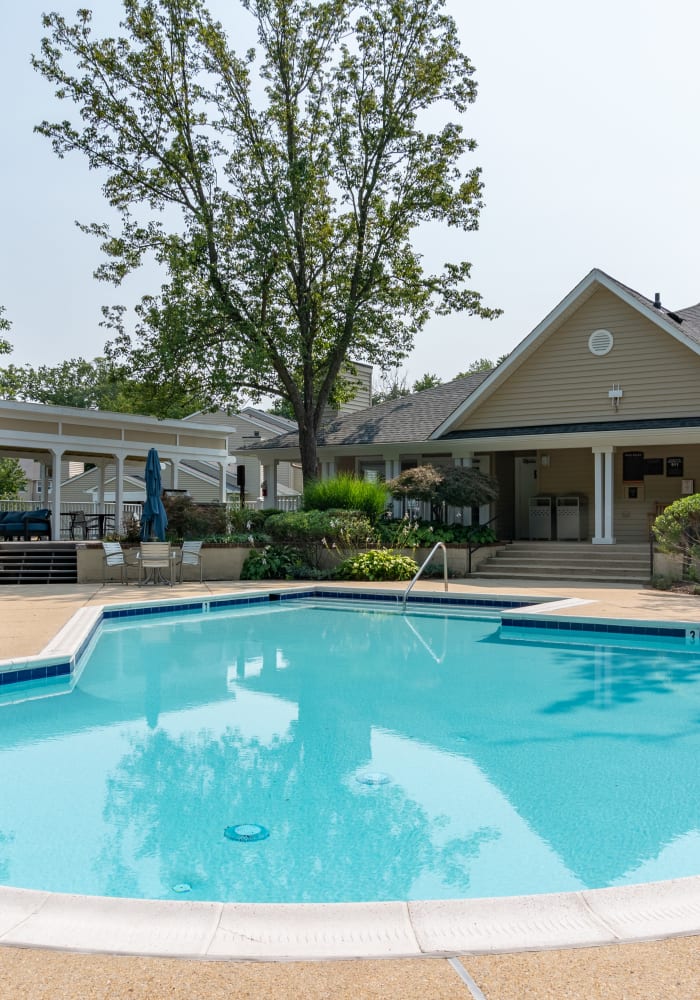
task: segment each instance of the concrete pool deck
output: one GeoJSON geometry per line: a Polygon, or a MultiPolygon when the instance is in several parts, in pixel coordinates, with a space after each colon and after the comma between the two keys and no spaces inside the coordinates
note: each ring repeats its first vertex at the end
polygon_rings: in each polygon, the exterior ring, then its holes
{"type": "MultiPolygon", "coordinates": [[[[19,988],[22,975],[36,966],[36,975],[57,957],[34,947],[109,953],[115,969],[141,968],[151,962],[165,969],[168,957],[127,959],[113,953],[237,960],[236,971],[224,977],[226,992],[216,993],[212,962],[194,963],[202,992],[182,992],[182,996],[236,996],[476,997],[470,977],[488,1000],[512,997],[697,997],[700,993],[698,942],[692,935],[700,933],[700,881],[700,877],[638,887],[515,899],[372,904],[349,907],[245,907],[232,905],[89,899],[7,889],[0,891],[0,943],[7,946],[0,955],[0,992],[8,964],[21,979],[12,979],[14,991],[0,996],[101,996],[98,973],[94,992],[22,993],[19,988]],[[523,985],[529,966],[545,969],[547,982],[580,968],[582,992],[563,991],[539,992],[547,983],[523,985]],[[610,970],[619,963],[630,973],[623,992],[595,992],[590,971],[601,963],[610,970]],[[244,983],[241,961],[264,962],[250,969],[257,986],[244,983]],[[515,967],[522,983],[519,991],[506,992],[515,967]],[[336,959],[320,966],[307,966],[308,959],[336,959]],[[308,970],[296,986],[292,985],[302,966],[308,970]],[[523,956],[522,949],[550,949],[523,956]],[[267,967],[266,959],[290,963],[267,967]],[[287,975],[288,993],[279,984],[287,975]],[[460,966],[446,961],[459,955],[460,966]],[[270,981],[260,971],[269,968],[270,981]],[[211,988],[202,986],[212,976],[211,988]]],[[[216,582],[208,584],[184,584],[174,590],[93,585],[5,587],[1,592],[0,658],[38,655],[77,610],[127,601],[277,588],[278,584],[216,582]]],[[[506,580],[474,583],[450,581],[451,593],[573,598],[587,603],[551,613],[631,620],[697,622],[700,618],[700,599],[634,587],[574,587],[561,583],[533,582],[528,586],[506,580]]],[[[130,996],[180,996],[171,991],[139,993],[136,987],[130,996]]],[[[89,956],[63,956],[85,970],[89,956]]],[[[441,591],[441,583],[425,582],[418,591],[441,591]]],[[[106,959],[98,954],[90,959],[99,970],[106,959]]],[[[382,585],[380,589],[403,589],[403,585],[382,585]]]]}

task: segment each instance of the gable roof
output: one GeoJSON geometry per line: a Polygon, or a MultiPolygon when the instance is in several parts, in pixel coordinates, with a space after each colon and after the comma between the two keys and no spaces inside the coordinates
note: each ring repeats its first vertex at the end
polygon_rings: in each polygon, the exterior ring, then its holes
{"type": "Polygon", "coordinates": [[[533,351],[579,309],[583,303],[602,287],[606,289],[694,352],[700,355],[700,304],[677,312],[656,305],[653,301],[618,281],[595,267],[535,328],[508,356],[492,373],[492,377],[475,389],[432,433],[432,440],[448,436],[456,423],[499,388],[533,351]]]}
{"type": "MultiPolygon", "coordinates": [[[[334,419],[319,430],[318,439],[319,446],[334,446],[358,444],[399,443],[425,442],[431,438],[434,430],[450,416],[460,404],[474,392],[490,374],[489,370],[477,372],[450,382],[391,400],[334,419]]],[[[254,447],[255,452],[271,449],[298,447],[298,433],[294,432],[256,443],[254,447]]]]}

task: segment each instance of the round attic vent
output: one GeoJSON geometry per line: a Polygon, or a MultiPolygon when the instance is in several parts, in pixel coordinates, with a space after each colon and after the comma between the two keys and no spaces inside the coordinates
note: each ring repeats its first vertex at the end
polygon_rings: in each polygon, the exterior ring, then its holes
{"type": "Polygon", "coordinates": [[[588,346],[591,353],[597,356],[603,356],[610,352],[614,344],[613,336],[608,330],[602,329],[598,329],[591,334],[588,341],[588,346]]]}

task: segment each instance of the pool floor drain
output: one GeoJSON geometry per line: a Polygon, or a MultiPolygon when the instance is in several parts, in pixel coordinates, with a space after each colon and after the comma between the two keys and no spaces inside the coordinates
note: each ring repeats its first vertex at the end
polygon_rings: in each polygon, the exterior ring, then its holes
{"type": "Polygon", "coordinates": [[[180,894],[189,892],[192,890],[192,886],[187,883],[178,883],[171,888],[176,893],[180,894]]]}
{"type": "Polygon", "coordinates": [[[364,772],[357,775],[356,779],[359,783],[370,786],[374,786],[386,784],[390,781],[389,775],[383,772],[364,772]]]}
{"type": "Polygon", "coordinates": [[[240,824],[226,827],[224,831],[224,836],[228,839],[237,842],[255,842],[267,839],[270,835],[268,830],[263,826],[256,824],[240,824]]]}

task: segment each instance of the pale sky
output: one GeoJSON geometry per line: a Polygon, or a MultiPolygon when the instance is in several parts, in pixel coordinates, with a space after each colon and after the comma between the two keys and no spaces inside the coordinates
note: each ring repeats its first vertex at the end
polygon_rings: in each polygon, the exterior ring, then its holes
{"type": "MultiPolygon", "coordinates": [[[[700,276],[695,234],[700,228],[700,61],[697,57],[700,6],[685,0],[589,0],[584,4],[545,0],[447,0],[459,26],[464,50],[475,66],[480,95],[464,118],[465,130],[479,145],[468,163],[482,166],[486,203],[477,234],[423,231],[416,242],[429,264],[465,258],[473,262],[472,286],[505,315],[492,322],[456,316],[431,319],[403,369],[409,383],[428,371],[448,380],[478,357],[497,358],[520,342],[594,266],[651,298],[659,291],[664,305],[676,310],[700,302],[700,276]]],[[[54,9],[71,16],[79,5],[91,6],[111,34],[121,6],[118,1],[6,0],[0,42],[0,91],[2,98],[0,301],[12,323],[13,354],[0,363],[56,364],[75,356],[98,356],[108,335],[100,326],[102,304],[133,304],[144,293],[158,291],[155,271],[138,273],[119,288],[95,281],[91,274],[101,259],[96,241],[77,230],[73,220],[88,222],[108,219],[98,180],[77,154],[61,161],[53,153],[47,140],[32,133],[34,124],[62,113],[49,85],[29,66],[30,53],[39,51],[42,11],[54,9]]],[[[224,22],[235,45],[237,0],[211,0],[211,10],[224,22]]]]}

